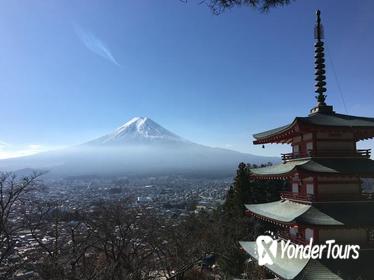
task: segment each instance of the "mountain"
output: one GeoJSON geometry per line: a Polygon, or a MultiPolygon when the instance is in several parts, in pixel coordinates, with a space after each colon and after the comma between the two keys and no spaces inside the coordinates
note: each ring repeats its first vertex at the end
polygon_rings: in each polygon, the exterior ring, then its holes
{"type": "Polygon", "coordinates": [[[86,145],[112,145],[110,146],[129,144],[141,144],[162,143],[185,142],[189,142],[185,140],[177,135],[164,128],[149,118],[145,117],[135,117],[123,125],[118,128],[113,132],[99,138],[86,143],[86,145]]]}
{"type": "Polygon", "coordinates": [[[276,160],[275,158],[263,157],[238,152],[226,149],[210,147],[191,142],[171,132],[147,117],[136,117],[108,134],[80,145],[57,151],[46,152],[31,156],[9,159],[0,161],[0,170],[12,170],[28,168],[50,170],[49,176],[70,176],[93,175],[114,176],[119,175],[123,176],[140,175],[170,175],[179,174],[205,176],[229,176],[233,174],[240,162],[254,163],[258,164],[276,160]]]}

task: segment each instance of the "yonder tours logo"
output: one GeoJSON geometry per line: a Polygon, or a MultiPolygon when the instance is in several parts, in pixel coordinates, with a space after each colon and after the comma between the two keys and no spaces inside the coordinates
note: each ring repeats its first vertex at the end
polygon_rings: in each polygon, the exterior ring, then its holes
{"type": "Polygon", "coordinates": [[[276,258],[301,259],[321,259],[324,255],[328,259],[358,259],[360,246],[359,245],[341,244],[336,244],[336,240],[328,240],[323,244],[313,244],[313,239],[310,240],[308,245],[293,244],[290,240],[278,240],[268,235],[261,235],[256,238],[256,243],[258,258],[258,264],[261,266],[266,264],[271,265],[275,262],[276,258]]]}

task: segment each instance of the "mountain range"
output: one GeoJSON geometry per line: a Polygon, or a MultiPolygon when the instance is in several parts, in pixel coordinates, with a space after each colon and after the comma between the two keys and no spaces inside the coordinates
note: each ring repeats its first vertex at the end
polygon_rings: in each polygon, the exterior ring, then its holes
{"type": "Polygon", "coordinates": [[[147,117],[136,117],[106,135],[79,145],[56,151],[45,152],[30,156],[3,160],[0,161],[0,170],[15,170],[28,168],[48,170],[49,176],[74,176],[101,175],[105,176],[122,175],[163,175],[180,174],[206,176],[229,176],[233,174],[240,162],[257,164],[276,161],[276,158],[264,157],[238,152],[227,149],[209,147],[192,142],[173,133],[147,117]]]}

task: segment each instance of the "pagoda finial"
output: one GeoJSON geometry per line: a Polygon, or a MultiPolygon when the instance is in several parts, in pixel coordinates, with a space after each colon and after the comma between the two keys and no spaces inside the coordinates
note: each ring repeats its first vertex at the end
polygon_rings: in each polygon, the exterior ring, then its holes
{"type": "Polygon", "coordinates": [[[326,106],[325,100],[326,98],[325,91],[326,93],[326,81],[325,83],[326,78],[325,74],[324,43],[322,40],[324,39],[323,28],[321,21],[320,14],[321,14],[320,10],[317,10],[316,15],[317,15],[317,19],[315,28],[314,33],[316,41],[315,45],[315,82],[316,80],[315,87],[315,92],[319,95],[315,96],[318,102],[318,106],[326,106]]]}

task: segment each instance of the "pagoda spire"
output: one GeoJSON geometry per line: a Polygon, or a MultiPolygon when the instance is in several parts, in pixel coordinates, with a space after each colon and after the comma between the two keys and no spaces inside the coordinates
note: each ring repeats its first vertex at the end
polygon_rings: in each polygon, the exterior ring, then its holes
{"type": "Polygon", "coordinates": [[[318,106],[326,106],[325,100],[326,98],[325,91],[326,93],[326,81],[325,83],[326,78],[325,73],[324,44],[323,40],[324,36],[323,27],[321,23],[320,10],[317,10],[316,15],[317,15],[317,19],[315,27],[314,34],[316,40],[315,47],[315,91],[317,94],[316,98],[318,102],[318,106]]]}

